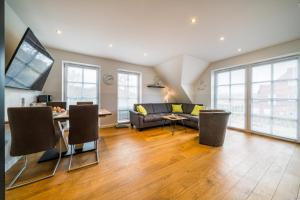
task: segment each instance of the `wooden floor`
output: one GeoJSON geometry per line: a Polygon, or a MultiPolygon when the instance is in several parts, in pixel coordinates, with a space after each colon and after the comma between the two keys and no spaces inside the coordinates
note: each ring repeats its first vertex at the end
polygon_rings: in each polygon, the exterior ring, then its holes
{"type": "MultiPolygon", "coordinates": [[[[234,131],[228,130],[225,143],[222,148],[214,148],[198,144],[198,136],[197,131],[189,129],[185,132],[182,127],[172,136],[169,129],[166,127],[150,129],[139,132],[133,129],[120,129],[110,128],[101,130],[100,155],[100,164],[94,166],[69,173],[66,172],[69,158],[63,159],[55,177],[27,186],[6,192],[6,198],[15,200],[34,199],[41,200],[52,199],[74,199],[89,200],[93,199],[110,200],[118,199],[133,200],[149,199],[153,200],[180,199],[184,200],[201,199],[209,199],[232,200],[236,199],[261,200],[294,200],[300,198],[299,190],[300,180],[300,145],[234,131]]],[[[30,159],[30,170],[24,174],[21,179],[33,176],[35,177],[49,171],[55,162],[36,164],[37,155],[30,159]]],[[[90,152],[76,157],[77,164],[94,160],[94,154],[90,152]]],[[[20,167],[23,162],[19,161],[7,174],[5,182],[8,182],[20,167]]]]}

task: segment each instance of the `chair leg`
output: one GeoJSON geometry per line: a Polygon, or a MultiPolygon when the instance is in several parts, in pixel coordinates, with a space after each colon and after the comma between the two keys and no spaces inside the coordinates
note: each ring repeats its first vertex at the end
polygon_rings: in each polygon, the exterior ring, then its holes
{"type": "Polygon", "coordinates": [[[72,168],[72,164],[73,150],[75,145],[71,145],[71,153],[69,163],[68,172],[69,172],[79,169],[93,165],[98,164],[99,162],[98,144],[98,140],[96,140],[95,139],[94,144],[96,148],[95,152],[96,154],[96,161],[94,162],[79,166],[80,167],[72,168]]]}
{"type": "Polygon", "coordinates": [[[23,183],[14,185],[17,180],[25,170],[27,167],[28,160],[26,155],[22,157],[24,157],[24,166],[22,168],[17,174],[14,178],[10,183],[6,189],[7,190],[15,189],[16,188],[30,184],[36,182],[49,178],[54,176],[61,160],[61,141],[59,141],[59,157],[53,170],[51,174],[37,179],[27,181],[23,183]]]}

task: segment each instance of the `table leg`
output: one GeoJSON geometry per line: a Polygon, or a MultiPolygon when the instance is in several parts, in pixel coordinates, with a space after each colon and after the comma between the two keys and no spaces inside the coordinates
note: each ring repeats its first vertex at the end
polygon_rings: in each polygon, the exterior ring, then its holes
{"type": "MultiPolygon", "coordinates": [[[[61,151],[62,149],[62,152],[67,152],[69,148],[68,149],[68,145],[67,136],[65,134],[64,129],[63,129],[60,121],[57,121],[57,125],[60,131],[59,131],[61,135],[60,134],[60,139],[58,140],[61,140],[62,147],[61,151]]],[[[56,149],[59,149],[59,141],[56,145],[56,149]]]]}

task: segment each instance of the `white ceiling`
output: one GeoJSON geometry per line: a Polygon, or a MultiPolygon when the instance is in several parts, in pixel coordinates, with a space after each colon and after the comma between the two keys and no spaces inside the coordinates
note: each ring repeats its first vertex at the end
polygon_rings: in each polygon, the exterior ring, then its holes
{"type": "Polygon", "coordinates": [[[9,0],[8,3],[17,14],[35,33],[42,42],[47,46],[95,56],[106,57],[132,63],[153,66],[167,60],[172,57],[184,54],[194,56],[210,62],[291,40],[300,38],[300,9],[297,0],[166,0],[9,0]],[[192,17],[197,17],[197,22],[194,26],[189,22],[192,17]],[[61,29],[64,33],[60,35],[55,34],[57,29],[61,29]],[[219,36],[224,36],[226,41],[219,41],[219,36]],[[237,52],[238,47],[243,49],[242,53],[237,52]],[[112,48],[107,47],[110,43],[114,44],[112,48]],[[143,56],[145,51],[149,56],[143,56]]]}

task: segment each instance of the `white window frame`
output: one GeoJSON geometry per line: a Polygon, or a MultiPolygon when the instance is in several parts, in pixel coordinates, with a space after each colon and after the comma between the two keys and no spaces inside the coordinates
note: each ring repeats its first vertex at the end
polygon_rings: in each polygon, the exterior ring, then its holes
{"type": "MultiPolygon", "coordinates": [[[[216,108],[217,98],[217,94],[216,89],[217,85],[216,78],[216,74],[220,72],[230,71],[234,69],[245,68],[246,70],[246,83],[245,81],[246,92],[245,90],[246,95],[245,104],[246,102],[245,115],[246,119],[245,125],[245,129],[242,129],[230,127],[229,128],[240,130],[256,134],[263,135],[289,141],[297,142],[300,143],[300,55],[298,54],[294,54],[296,55],[291,55],[287,56],[264,60],[264,61],[235,66],[214,70],[211,73],[212,79],[211,77],[212,82],[211,84],[212,92],[211,101],[214,108],[216,108]],[[283,61],[291,60],[293,59],[297,59],[298,61],[298,83],[297,88],[298,86],[297,109],[297,137],[296,139],[292,139],[275,135],[268,134],[251,130],[251,114],[252,112],[251,108],[252,98],[252,80],[251,82],[252,74],[252,67],[259,66],[257,65],[269,64],[273,65],[275,63],[283,61]]],[[[272,75],[273,77],[273,73],[272,71],[272,75]]]]}
{"type": "Polygon", "coordinates": [[[136,103],[141,103],[142,101],[142,73],[138,71],[134,71],[123,69],[118,69],[117,72],[117,119],[118,123],[127,123],[124,121],[119,121],[119,108],[118,110],[119,102],[119,98],[118,87],[119,89],[118,75],[119,73],[136,74],[139,76],[138,91],[138,102],[136,103]]]}
{"type": "Polygon", "coordinates": [[[97,88],[97,103],[100,107],[101,100],[100,102],[100,89],[101,91],[100,82],[100,78],[101,68],[99,65],[89,64],[77,62],[71,61],[67,61],[63,60],[62,63],[62,101],[66,101],[67,88],[66,87],[67,83],[67,79],[66,74],[67,76],[66,70],[66,66],[67,64],[74,65],[75,68],[76,66],[76,64],[79,68],[96,69],[97,73],[97,84],[96,82],[97,88]]]}

